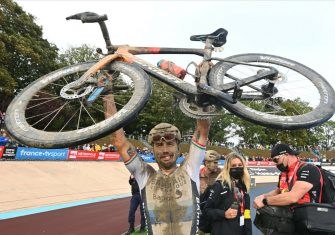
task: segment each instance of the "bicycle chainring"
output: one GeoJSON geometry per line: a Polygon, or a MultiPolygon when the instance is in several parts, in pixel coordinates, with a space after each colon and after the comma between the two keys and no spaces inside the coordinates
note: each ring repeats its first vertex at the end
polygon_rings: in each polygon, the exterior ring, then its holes
{"type": "Polygon", "coordinates": [[[182,112],[187,116],[196,119],[208,119],[221,115],[221,109],[214,105],[211,105],[204,108],[199,106],[193,101],[190,99],[186,97],[181,97],[179,101],[179,107],[182,112]]]}

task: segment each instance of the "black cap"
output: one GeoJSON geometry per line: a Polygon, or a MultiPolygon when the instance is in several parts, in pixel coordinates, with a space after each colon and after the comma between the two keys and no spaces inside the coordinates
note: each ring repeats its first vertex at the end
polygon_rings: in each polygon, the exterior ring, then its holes
{"type": "Polygon", "coordinates": [[[287,153],[293,155],[297,155],[301,152],[297,151],[296,151],[290,148],[289,145],[285,144],[278,144],[276,145],[275,145],[271,151],[271,158],[272,158],[279,155],[287,153]]]}

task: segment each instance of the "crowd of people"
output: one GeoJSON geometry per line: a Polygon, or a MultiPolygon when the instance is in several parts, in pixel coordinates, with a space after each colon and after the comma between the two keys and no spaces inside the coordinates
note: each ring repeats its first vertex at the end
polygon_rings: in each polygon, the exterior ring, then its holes
{"type": "MultiPolygon", "coordinates": [[[[152,151],[160,170],[155,170],[152,166],[142,160],[136,148],[127,140],[122,129],[117,131],[113,135],[113,144],[121,155],[126,167],[137,182],[144,209],[146,221],[146,227],[148,234],[204,234],[209,232],[214,235],[219,234],[252,235],[252,219],[250,213],[251,204],[256,209],[271,206],[291,206],[309,203],[321,202],[321,183],[322,178],[317,166],[299,160],[299,152],[286,144],[277,144],[271,148],[271,159],[281,173],[276,190],[257,196],[252,204],[250,200],[250,176],[247,169],[246,159],[237,152],[232,152],[225,157],[224,165],[222,169],[218,167],[218,161],[223,158],[219,153],[213,150],[205,150],[210,126],[209,120],[197,120],[197,124],[189,152],[183,163],[178,166],[176,162],[180,149],[181,135],[178,128],[168,123],[161,123],[155,126],[149,133],[148,143],[152,146],[152,151]],[[204,160],[204,168],[200,167],[204,160]]],[[[320,232],[314,233],[305,228],[299,227],[292,231],[283,231],[275,226],[269,228],[265,226],[260,230],[269,235],[329,234],[320,232]]],[[[128,234],[133,231],[132,219],[129,219],[130,226],[128,234]]],[[[134,210],[131,202],[130,212],[134,210]]],[[[141,228],[145,227],[141,224],[141,228]]]]}

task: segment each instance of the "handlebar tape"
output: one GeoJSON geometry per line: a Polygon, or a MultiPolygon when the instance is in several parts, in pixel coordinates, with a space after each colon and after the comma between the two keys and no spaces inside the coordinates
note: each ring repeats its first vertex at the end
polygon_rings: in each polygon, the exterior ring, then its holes
{"type": "Polygon", "coordinates": [[[67,17],[66,16],[66,20],[70,20],[72,19],[77,20],[81,20],[83,24],[84,23],[92,23],[104,21],[108,19],[107,15],[99,15],[95,13],[91,12],[82,12],[84,13],[80,13],[67,17]]]}

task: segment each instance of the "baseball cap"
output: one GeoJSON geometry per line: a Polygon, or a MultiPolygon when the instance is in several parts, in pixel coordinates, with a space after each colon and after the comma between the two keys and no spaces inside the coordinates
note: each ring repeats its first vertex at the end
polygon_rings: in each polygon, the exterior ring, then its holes
{"type": "Polygon", "coordinates": [[[285,144],[278,144],[276,145],[275,145],[271,151],[271,158],[272,158],[279,155],[287,153],[293,155],[297,155],[301,152],[297,151],[296,151],[290,148],[289,145],[285,144]]]}

